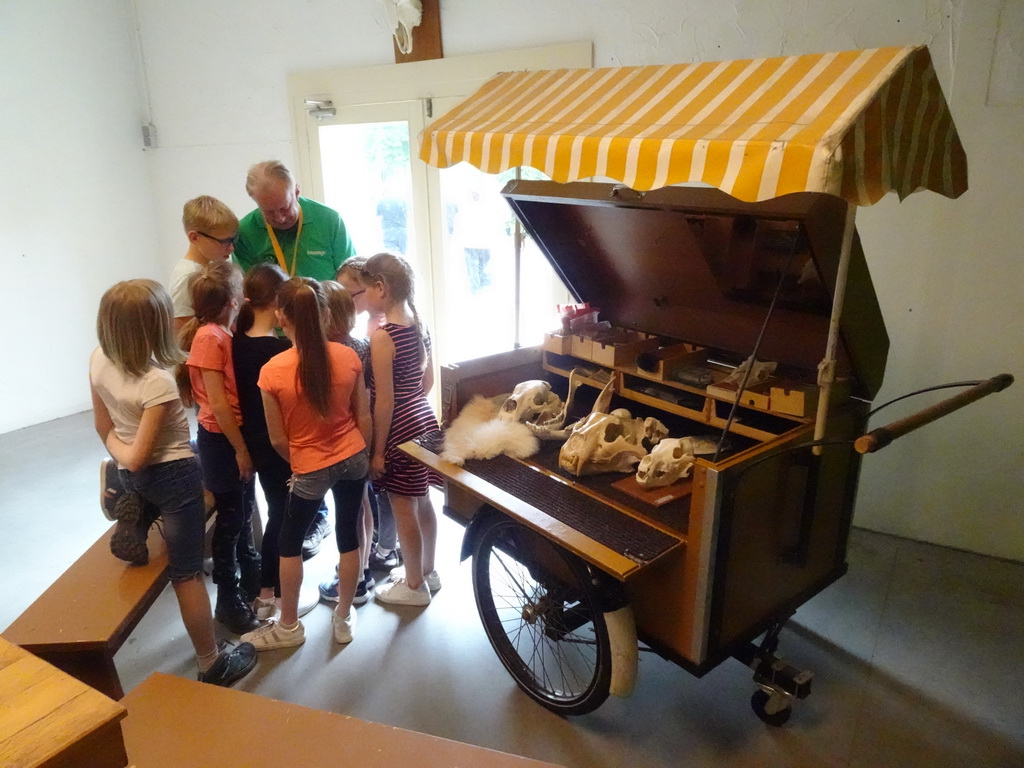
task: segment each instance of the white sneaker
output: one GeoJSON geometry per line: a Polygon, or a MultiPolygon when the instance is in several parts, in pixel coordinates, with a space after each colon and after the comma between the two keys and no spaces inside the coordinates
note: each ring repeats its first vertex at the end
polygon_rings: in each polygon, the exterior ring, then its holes
{"type": "Polygon", "coordinates": [[[243,635],[242,642],[249,642],[259,651],[271,650],[292,647],[303,644],[305,640],[304,628],[300,620],[296,627],[290,630],[285,629],[277,620],[271,619],[267,624],[243,635]]]}
{"type": "Polygon", "coordinates": [[[377,588],[375,594],[378,601],[390,604],[423,607],[429,605],[431,601],[430,591],[425,583],[420,585],[419,589],[411,589],[404,578],[399,578],[377,588]]]}
{"type": "MultiPolygon", "coordinates": [[[[442,585],[439,575],[435,569],[426,576],[424,580],[430,592],[433,593],[439,591],[442,585]]],[[[406,574],[405,565],[394,569],[390,573],[390,577],[392,581],[405,578],[406,574]]]]}
{"type": "Polygon", "coordinates": [[[340,644],[346,644],[352,642],[354,628],[357,622],[357,612],[351,608],[347,617],[342,617],[336,611],[332,615],[333,636],[336,642],[340,644]]]}
{"type": "Polygon", "coordinates": [[[309,585],[303,584],[300,590],[297,609],[297,616],[300,617],[304,616],[314,609],[319,603],[320,599],[319,590],[316,585],[309,585]]]}
{"type": "Polygon", "coordinates": [[[252,609],[257,619],[261,621],[265,621],[273,618],[276,614],[278,610],[277,601],[273,598],[267,600],[257,596],[252,605],[252,609]]]}

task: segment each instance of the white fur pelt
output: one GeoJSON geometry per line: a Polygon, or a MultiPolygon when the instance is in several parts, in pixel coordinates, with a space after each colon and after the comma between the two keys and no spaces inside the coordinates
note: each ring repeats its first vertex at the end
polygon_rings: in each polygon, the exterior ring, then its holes
{"type": "Polygon", "coordinates": [[[539,441],[524,424],[496,419],[500,404],[481,396],[475,396],[463,409],[445,432],[443,452],[439,456],[446,461],[461,466],[468,459],[489,459],[503,453],[516,458],[525,458],[539,451],[539,441]]]}

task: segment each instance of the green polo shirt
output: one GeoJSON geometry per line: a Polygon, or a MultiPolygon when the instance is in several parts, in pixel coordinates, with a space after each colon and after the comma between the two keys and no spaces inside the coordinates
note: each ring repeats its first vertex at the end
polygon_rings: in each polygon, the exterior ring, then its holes
{"type": "MultiPolygon", "coordinates": [[[[293,251],[296,253],[294,274],[319,280],[334,279],[340,266],[355,253],[349,234],[338,212],[316,201],[300,197],[299,203],[303,212],[303,223],[298,250],[294,251],[297,226],[287,230],[274,230],[287,265],[286,272],[292,268],[293,251]]],[[[241,219],[234,251],[234,261],[245,271],[260,262],[278,263],[261,211],[256,209],[241,219]]]]}

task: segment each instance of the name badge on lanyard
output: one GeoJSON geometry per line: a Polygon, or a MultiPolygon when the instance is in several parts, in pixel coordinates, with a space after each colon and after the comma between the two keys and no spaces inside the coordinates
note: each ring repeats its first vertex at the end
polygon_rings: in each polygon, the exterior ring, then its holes
{"type": "Polygon", "coordinates": [[[295,277],[295,270],[297,262],[297,253],[301,236],[303,221],[303,211],[300,205],[298,221],[298,226],[295,238],[292,257],[291,268],[287,266],[281,247],[274,231],[268,221],[264,221],[270,241],[276,256],[279,266],[291,277],[295,277]]]}

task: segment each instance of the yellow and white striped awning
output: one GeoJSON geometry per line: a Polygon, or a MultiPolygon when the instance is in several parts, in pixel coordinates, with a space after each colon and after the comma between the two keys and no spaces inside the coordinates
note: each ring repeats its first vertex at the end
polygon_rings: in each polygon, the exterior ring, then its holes
{"type": "Polygon", "coordinates": [[[863,206],[875,202],[892,189],[902,198],[922,187],[956,198],[967,189],[966,158],[926,48],[910,46],[808,55],[680,65],[500,73],[424,131],[420,158],[442,168],[464,161],[492,174],[517,166],[532,166],[558,182],[598,177],[612,178],[640,191],[686,182],[705,182],[747,202],[803,191],[826,192],[863,206]]]}

